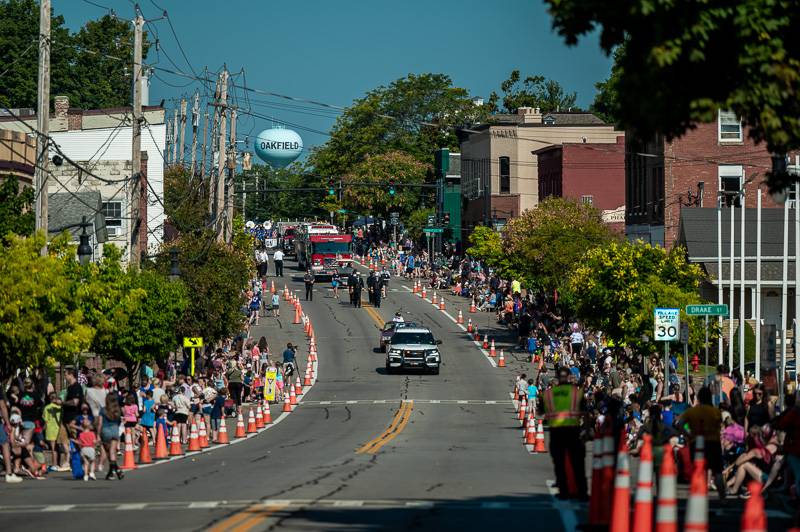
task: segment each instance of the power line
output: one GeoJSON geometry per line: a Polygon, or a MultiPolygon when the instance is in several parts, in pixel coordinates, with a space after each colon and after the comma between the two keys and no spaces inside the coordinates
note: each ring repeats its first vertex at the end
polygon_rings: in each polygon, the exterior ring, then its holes
{"type": "Polygon", "coordinates": [[[35,41],[31,42],[27,48],[19,54],[17,56],[15,60],[11,62],[5,70],[0,74],[0,79],[11,70],[13,66],[26,56],[26,55],[32,48],[38,44],[38,40],[33,40],[35,41]]]}

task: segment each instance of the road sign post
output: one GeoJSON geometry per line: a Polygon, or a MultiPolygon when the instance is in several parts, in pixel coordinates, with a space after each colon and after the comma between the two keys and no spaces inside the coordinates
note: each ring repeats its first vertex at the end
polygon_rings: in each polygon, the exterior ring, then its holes
{"type": "Polygon", "coordinates": [[[190,348],[191,360],[191,365],[190,372],[191,376],[195,376],[195,350],[200,347],[203,347],[203,337],[183,337],[183,348],[190,348]]]}
{"type": "Polygon", "coordinates": [[[656,308],[654,311],[654,340],[664,342],[664,367],[665,375],[664,386],[669,387],[669,342],[674,341],[679,339],[680,322],[680,309],[676,308],[656,308]]]}
{"type": "MultiPolygon", "coordinates": [[[[689,331],[689,327],[688,322],[681,322],[681,342],[683,345],[683,350],[685,370],[685,376],[686,390],[685,388],[686,397],[688,398],[689,385],[690,379],[688,352],[689,331]]],[[[676,372],[679,370],[676,366],[676,372]]]]}

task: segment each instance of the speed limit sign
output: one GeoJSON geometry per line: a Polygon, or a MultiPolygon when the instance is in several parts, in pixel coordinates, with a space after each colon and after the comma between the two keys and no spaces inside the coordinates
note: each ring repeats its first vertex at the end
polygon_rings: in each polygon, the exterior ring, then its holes
{"type": "Polygon", "coordinates": [[[680,336],[680,309],[676,308],[656,308],[654,311],[654,339],[657,341],[663,341],[668,342],[678,340],[680,336]]]}

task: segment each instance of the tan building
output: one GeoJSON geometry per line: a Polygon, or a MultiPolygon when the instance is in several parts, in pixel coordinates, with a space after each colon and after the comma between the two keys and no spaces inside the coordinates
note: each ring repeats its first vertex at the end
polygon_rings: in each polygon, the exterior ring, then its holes
{"type": "Polygon", "coordinates": [[[493,223],[495,227],[502,227],[507,220],[538,204],[539,196],[538,173],[538,157],[533,153],[548,146],[567,143],[615,143],[618,136],[624,134],[592,114],[583,112],[559,112],[542,114],[538,108],[522,107],[513,115],[495,115],[493,123],[476,126],[465,132],[461,132],[460,145],[462,162],[463,236],[467,236],[476,225],[493,223]]]}
{"type": "Polygon", "coordinates": [[[20,132],[4,129],[0,129],[0,179],[6,175],[13,175],[19,178],[20,188],[33,186],[33,180],[36,157],[36,138],[20,132]]]}

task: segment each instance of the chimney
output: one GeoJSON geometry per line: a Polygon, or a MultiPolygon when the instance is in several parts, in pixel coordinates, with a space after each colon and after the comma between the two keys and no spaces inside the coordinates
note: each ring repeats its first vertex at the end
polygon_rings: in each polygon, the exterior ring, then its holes
{"type": "Polygon", "coordinates": [[[519,107],[517,110],[517,114],[522,117],[521,124],[542,124],[542,115],[539,108],[523,107],[519,107]]]}
{"type": "Polygon", "coordinates": [[[54,118],[62,118],[66,119],[68,114],[69,106],[69,98],[66,96],[54,96],[54,118]]]}

